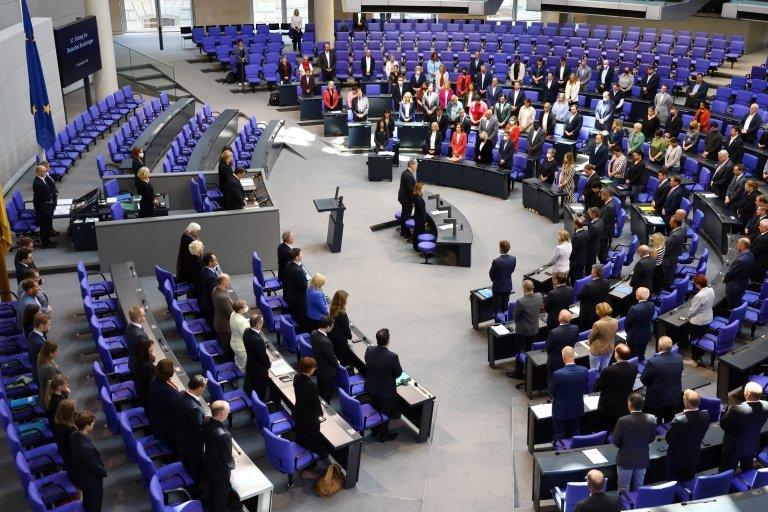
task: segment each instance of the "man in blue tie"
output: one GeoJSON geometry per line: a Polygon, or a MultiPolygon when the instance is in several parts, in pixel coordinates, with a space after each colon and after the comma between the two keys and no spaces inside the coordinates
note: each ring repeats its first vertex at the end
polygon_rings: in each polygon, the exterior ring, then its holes
{"type": "Polygon", "coordinates": [[[561,351],[564,366],[553,373],[549,386],[549,391],[552,398],[552,411],[554,442],[567,437],[571,437],[580,433],[579,427],[580,420],[584,413],[583,396],[586,392],[588,377],[588,370],[584,367],[575,364],[575,353],[572,347],[566,346],[561,351]]]}

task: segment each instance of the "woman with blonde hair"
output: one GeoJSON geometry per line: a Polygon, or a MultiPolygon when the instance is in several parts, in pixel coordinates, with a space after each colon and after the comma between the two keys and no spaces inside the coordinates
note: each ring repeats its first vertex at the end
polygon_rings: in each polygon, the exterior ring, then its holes
{"type": "Polygon", "coordinates": [[[572,250],[569,232],[561,228],[557,233],[557,240],[558,244],[554,249],[552,257],[550,261],[551,271],[555,273],[561,273],[568,274],[570,267],[570,257],[572,250]]]}
{"type": "Polygon", "coordinates": [[[247,357],[243,337],[245,330],[250,327],[250,322],[247,314],[249,309],[246,302],[241,299],[236,299],[232,305],[233,310],[230,316],[229,321],[231,334],[230,345],[234,353],[234,363],[244,374],[246,365],[247,357]]]}
{"type": "Polygon", "coordinates": [[[312,277],[309,283],[306,294],[307,300],[307,315],[309,331],[316,330],[321,319],[329,314],[329,307],[327,299],[322,289],[326,281],[324,275],[316,272],[312,277]]]}
{"type": "Polygon", "coordinates": [[[558,185],[561,190],[567,194],[567,199],[569,203],[574,202],[574,179],[575,171],[573,154],[571,152],[567,152],[564,156],[563,163],[559,177],[558,185]]]}
{"type": "Polygon", "coordinates": [[[653,279],[653,288],[652,292],[656,292],[661,289],[663,281],[662,261],[665,253],[665,236],[659,232],[651,234],[650,240],[651,250],[651,255],[655,260],[656,264],[653,279]]]}
{"type": "Polygon", "coordinates": [[[589,345],[589,357],[590,369],[596,368],[600,371],[607,367],[614,350],[614,344],[615,338],[618,328],[618,324],[617,320],[611,317],[612,313],[612,308],[607,302],[601,302],[594,308],[599,319],[593,323],[588,339],[589,345]]]}
{"type": "Polygon", "coordinates": [[[337,290],[333,296],[331,302],[329,315],[334,321],[334,326],[328,335],[333,345],[335,355],[341,364],[348,367],[351,366],[351,357],[348,343],[352,340],[352,335],[350,323],[346,310],[348,303],[349,294],[344,290],[337,290]]]}
{"type": "Polygon", "coordinates": [[[399,115],[399,122],[412,122],[415,118],[416,109],[413,101],[411,92],[406,92],[403,96],[402,100],[400,104],[399,115]]]}
{"type": "Polygon", "coordinates": [[[578,97],[580,90],[580,83],[575,73],[571,73],[565,87],[565,97],[569,104],[578,103],[578,97]]]}
{"type": "Polygon", "coordinates": [[[39,387],[39,403],[45,404],[45,398],[48,391],[49,382],[55,376],[62,373],[56,361],[59,350],[59,345],[51,341],[46,341],[41,348],[37,360],[37,375],[39,387]]]}

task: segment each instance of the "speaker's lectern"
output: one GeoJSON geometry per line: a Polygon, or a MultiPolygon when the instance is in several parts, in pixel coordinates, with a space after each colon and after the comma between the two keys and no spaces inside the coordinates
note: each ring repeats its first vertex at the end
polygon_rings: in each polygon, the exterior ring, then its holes
{"type": "Polygon", "coordinates": [[[341,251],[343,228],[343,222],[344,212],[346,208],[343,204],[343,197],[339,195],[337,187],[336,198],[316,199],[313,202],[318,212],[330,212],[328,224],[327,239],[327,245],[332,253],[337,253],[341,251]]]}

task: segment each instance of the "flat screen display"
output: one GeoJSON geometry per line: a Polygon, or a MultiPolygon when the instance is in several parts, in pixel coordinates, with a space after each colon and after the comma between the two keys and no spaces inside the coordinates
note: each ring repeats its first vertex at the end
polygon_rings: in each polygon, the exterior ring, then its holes
{"type": "Polygon", "coordinates": [[[101,61],[96,16],[89,16],[66,25],[55,28],[54,33],[60,77],[62,87],[66,87],[85,78],[101,69],[101,61]]]}

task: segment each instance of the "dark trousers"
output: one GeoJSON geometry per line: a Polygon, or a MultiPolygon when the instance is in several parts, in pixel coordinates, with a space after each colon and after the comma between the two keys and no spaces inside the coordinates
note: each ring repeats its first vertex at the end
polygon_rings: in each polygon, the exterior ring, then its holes
{"type": "Polygon", "coordinates": [[[319,396],[329,404],[333,397],[336,386],[336,381],[335,376],[317,376],[317,381],[319,396]]]}
{"type": "MultiPolygon", "coordinates": [[[[695,325],[689,322],[688,327],[689,333],[689,337],[688,341],[689,343],[704,336],[708,331],[708,325],[695,325]]],[[[702,351],[696,347],[690,344],[691,350],[691,355],[692,359],[698,359],[701,355],[702,351]]]]}
{"type": "Polygon", "coordinates": [[[585,270],[584,266],[576,265],[571,265],[569,270],[569,274],[570,282],[571,286],[574,286],[576,281],[584,277],[584,270],[585,270]]]}
{"type": "Polygon", "coordinates": [[[223,333],[216,332],[216,338],[219,345],[230,358],[234,357],[234,353],[231,348],[230,344],[231,338],[231,332],[221,332],[223,333]]]}
{"type": "Polygon", "coordinates": [[[749,470],[753,468],[753,456],[742,457],[740,458],[733,454],[727,454],[723,453],[721,457],[721,464],[719,470],[721,472],[731,469],[736,469],[739,465],[742,472],[749,470]]]}
{"type": "Polygon", "coordinates": [[[366,393],[360,397],[362,401],[369,403],[378,411],[387,416],[390,419],[387,421],[383,422],[372,429],[373,432],[377,435],[389,435],[389,421],[390,420],[399,418],[401,415],[398,403],[396,398],[378,398],[366,393]]]}
{"type": "Polygon", "coordinates": [[[631,357],[638,357],[638,360],[641,362],[645,360],[645,354],[648,342],[644,342],[630,343],[628,345],[631,351],[631,357]]]}
{"type": "Polygon", "coordinates": [[[400,235],[404,237],[410,237],[410,230],[405,226],[405,222],[412,217],[413,203],[410,201],[401,202],[401,213],[400,222],[401,230],[400,235]]]}
{"type": "Polygon", "coordinates": [[[98,486],[81,489],[82,493],[82,497],[83,507],[86,512],[102,512],[103,492],[103,485],[98,485],[98,486]]]}
{"type": "Polygon", "coordinates": [[[205,470],[203,454],[203,448],[202,443],[199,444],[191,443],[183,449],[183,452],[179,455],[184,466],[189,472],[195,482],[200,483],[204,478],[205,474],[205,470]]]}
{"type": "Polygon", "coordinates": [[[243,389],[248,397],[250,398],[252,391],[255,391],[261,401],[267,403],[268,376],[266,374],[262,377],[253,375],[253,373],[246,372],[243,384],[243,389]]]}
{"type": "Polygon", "coordinates": [[[296,334],[301,333],[310,332],[307,330],[306,305],[289,305],[289,312],[292,317],[297,324],[296,329],[296,334]]]}
{"type": "Polygon", "coordinates": [[[739,293],[737,294],[726,294],[726,298],[728,306],[731,309],[738,307],[742,304],[742,297],[743,293],[739,293]]]}
{"type": "Polygon", "coordinates": [[[334,74],[333,70],[329,72],[322,70],[321,72],[323,80],[326,81],[326,82],[334,79],[334,74]]]}
{"type": "Polygon", "coordinates": [[[675,415],[681,408],[678,406],[647,406],[643,409],[647,413],[652,414],[656,417],[659,424],[671,422],[675,415]]]}
{"type": "Polygon", "coordinates": [[[682,482],[687,481],[695,477],[695,467],[688,467],[678,466],[668,461],[667,464],[667,480],[676,480],[682,482]]]}
{"type": "Polygon", "coordinates": [[[663,280],[662,287],[668,287],[673,283],[676,266],[662,266],[663,280]]]}
{"type": "Polygon", "coordinates": [[[580,431],[580,417],[576,418],[564,419],[553,419],[553,432],[555,441],[579,435],[580,431]]]}
{"type": "Polygon", "coordinates": [[[53,214],[53,210],[46,207],[35,210],[36,216],[36,221],[39,227],[39,231],[42,245],[45,246],[50,243],[50,235],[52,230],[53,214]]]}
{"type": "Polygon", "coordinates": [[[509,303],[511,292],[493,292],[492,300],[494,301],[495,309],[496,312],[507,312],[509,303]]]}
{"type": "Polygon", "coordinates": [[[601,413],[603,420],[604,429],[608,431],[609,433],[613,432],[615,426],[618,420],[622,415],[616,415],[608,413],[601,413]]]}
{"type": "MultiPolygon", "coordinates": [[[[207,494],[207,498],[208,510],[211,512],[228,512],[230,509],[228,501],[231,488],[229,477],[229,472],[227,472],[226,479],[220,479],[214,480],[208,479],[207,494]]],[[[220,477],[224,475],[216,475],[220,477]]]]}
{"type": "MultiPolygon", "coordinates": [[[[608,254],[611,240],[610,238],[601,238],[599,242],[599,251],[597,256],[600,263],[605,264],[608,258],[608,254]]],[[[606,276],[607,279],[611,276],[606,276]]]]}

